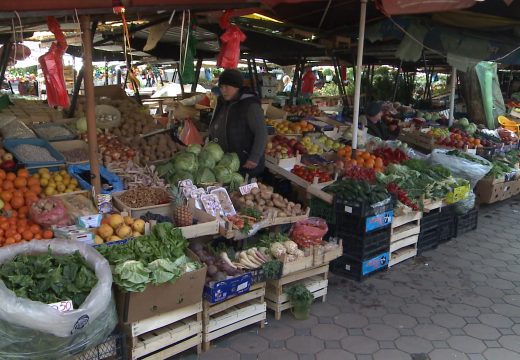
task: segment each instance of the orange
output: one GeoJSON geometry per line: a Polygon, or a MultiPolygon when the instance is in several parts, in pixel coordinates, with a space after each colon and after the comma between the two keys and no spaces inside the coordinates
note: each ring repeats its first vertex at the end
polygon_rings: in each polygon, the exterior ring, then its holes
{"type": "Polygon", "coordinates": [[[28,170],[24,168],[20,169],[17,172],[18,177],[29,178],[30,175],[28,170]]]}
{"type": "Polygon", "coordinates": [[[24,240],[28,240],[28,241],[33,239],[34,237],[33,233],[29,230],[24,230],[26,231],[23,231],[22,235],[24,240]]]}
{"type": "Polygon", "coordinates": [[[52,239],[54,236],[53,231],[49,230],[45,230],[42,235],[43,239],[52,239]]]}
{"type": "Polygon", "coordinates": [[[40,186],[38,185],[32,185],[34,186],[30,186],[29,190],[33,192],[38,195],[40,194],[42,190],[40,186]]]}
{"type": "Polygon", "coordinates": [[[13,236],[17,243],[18,242],[22,240],[22,235],[18,233],[17,233],[13,236]]]}
{"type": "Polygon", "coordinates": [[[42,231],[41,230],[40,226],[36,224],[32,224],[29,229],[33,234],[38,234],[42,231]]]}
{"type": "Polygon", "coordinates": [[[36,178],[31,178],[33,177],[29,178],[27,182],[27,186],[31,187],[32,186],[40,185],[40,183],[38,179],[36,178]]]}
{"type": "Polygon", "coordinates": [[[5,203],[9,203],[11,200],[13,196],[12,192],[8,191],[3,191],[0,193],[0,197],[5,203]]]}
{"type": "Polygon", "coordinates": [[[5,170],[1,169],[0,170],[0,179],[5,179],[7,174],[6,174],[5,170]]]}
{"type": "Polygon", "coordinates": [[[3,210],[6,211],[8,211],[12,209],[11,205],[9,203],[5,203],[4,206],[3,210]]]}
{"type": "Polygon", "coordinates": [[[367,159],[364,165],[365,167],[369,168],[373,168],[375,163],[374,160],[370,159],[368,161],[367,159]]]}
{"type": "Polygon", "coordinates": [[[361,167],[363,167],[363,166],[365,162],[364,158],[362,157],[356,159],[357,161],[357,165],[361,167]]]}
{"type": "Polygon", "coordinates": [[[10,172],[8,173],[7,174],[6,179],[12,181],[14,181],[16,178],[17,177],[15,173],[10,172]]]}
{"type": "Polygon", "coordinates": [[[11,193],[13,194],[13,198],[16,197],[23,197],[24,195],[24,193],[20,190],[15,190],[11,193]]]}
{"type": "Polygon", "coordinates": [[[25,205],[25,201],[23,197],[13,197],[13,198],[11,201],[11,205],[13,208],[14,209],[19,209],[25,205]]]}
{"type": "Polygon", "coordinates": [[[12,190],[14,187],[14,185],[12,181],[8,180],[7,180],[3,182],[2,187],[5,190],[12,190]]]}
{"type": "Polygon", "coordinates": [[[369,160],[371,158],[371,154],[367,152],[364,152],[362,156],[365,160],[369,160]]]}
{"type": "Polygon", "coordinates": [[[7,245],[14,244],[16,242],[14,238],[12,237],[7,237],[5,241],[6,246],[7,245]]]}
{"type": "Polygon", "coordinates": [[[378,168],[382,168],[383,166],[383,161],[382,159],[378,157],[377,159],[376,157],[375,163],[375,167],[378,168]]]}
{"type": "Polygon", "coordinates": [[[14,186],[18,189],[19,189],[23,188],[27,186],[27,179],[23,177],[17,177],[14,181],[14,186]]]}

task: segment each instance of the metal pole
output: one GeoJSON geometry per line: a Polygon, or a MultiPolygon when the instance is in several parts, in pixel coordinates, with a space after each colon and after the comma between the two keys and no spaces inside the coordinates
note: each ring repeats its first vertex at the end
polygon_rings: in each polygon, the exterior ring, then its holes
{"type": "Polygon", "coordinates": [[[449,126],[453,126],[454,116],[455,97],[455,93],[457,81],[457,72],[456,67],[452,67],[451,89],[450,101],[449,126]]]}
{"type": "Polygon", "coordinates": [[[106,58],[105,56],[105,82],[104,80],[105,86],[108,86],[109,83],[108,82],[109,71],[108,68],[108,62],[106,58]]]}
{"type": "Polygon", "coordinates": [[[354,104],[353,125],[353,132],[352,147],[354,150],[357,149],[357,138],[359,118],[359,112],[361,85],[362,66],[364,45],[366,14],[367,0],[361,0],[360,20],[359,31],[359,37],[358,41],[356,69],[355,84],[354,104]]]}
{"type": "Polygon", "coordinates": [[[0,60],[0,88],[3,83],[5,75],[5,71],[6,71],[9,60],[10,51],[12,43],[9,39],[8,41],[4,42],[2,49],[3,49],[2,54],[2,56],[0,60]]]}
{"type": "Polygon", "coordinates": [[[177,71],[176,73],[179,79],[179,82],[181,89],[182,98],[184,98],[185,94],[184,84],[181,73],[180,64],[181,63],[177,63],[177,71]]]}
{"type": "Polygon", "coordinates": [[[92,36],[90,27],[90,16],[86,15],[80,16],[80,21],[82,32],[82,40],[84,48],[83,60],[84,78],[85,82],[84,86],[85,90],[86,104],[87,133],[89,152],[91,183],[93,186],[96,194],[101,194],[101,180],[98,159],[97,132],[95,110],[95,102],[93,76],[92,59],[92,36]]]}
{"type": "MultiPolygon", "coordinates": [[[[195,79],[193,83],[192,82],[191,92],[195,94],[196,90],[198,83],[200,75],[200,72],[202,64],[203,59],[201,58],[200,57],[197,61],[195,75],[195,79]]],[[[160,78],[161,80],[161,84],[162,82],[162,78],[160,78]]],[[[159,78],[160,76],[160,71],[159,73],[159,78]]]]}

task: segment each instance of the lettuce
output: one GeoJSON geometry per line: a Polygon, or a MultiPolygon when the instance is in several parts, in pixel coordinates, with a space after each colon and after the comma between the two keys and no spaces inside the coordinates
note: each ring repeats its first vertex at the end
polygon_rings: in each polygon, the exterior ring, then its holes
{"type": "Polygon", "coordinates": [[[231,182],[231,176],[232,172],[226,167],[218,165],[214,169],[214,171],[217,181],[223,184],[227,184],[231,182]]]}
{"type": "Polygon", "coordinates": [[[219,166],[223,166],[227,168],[232,172],[237,172],[240,168],[240,161],[238,155],[235,153],[228,153],[223,156],[223,157],[218,164],[219,166]]]}
{"type": "Polygon", "coordinates": [[[206,150],[202,150],[200,154],[198,156],[199,167],[203,167],[212,169],[216,166],[216,162],[213,156],[210,152],[206,150]]]}
{"type": "Polygon", "coordinates": [[[197,170],[198,166],[198,160],[196,154],[189,152],[185,151],[176,154],[172,159],[173,165],[175,172],[185,171],[186,172],[193,173],[197,170]]]}
{"type": "Polygon", "coordinates": [[[211,154],[217,164],[220,160],[221,160],[224,155],[224,151],[222,149],[217,143],[211,142],[207,144],[204,149],[211,153],[211,154]]]}

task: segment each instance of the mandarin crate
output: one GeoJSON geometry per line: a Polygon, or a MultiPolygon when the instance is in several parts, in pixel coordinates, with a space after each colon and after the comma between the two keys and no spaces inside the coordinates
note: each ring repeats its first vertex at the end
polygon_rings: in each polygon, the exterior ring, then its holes
{"type": "Polygon", "coordinates": [[[206,351],[210,349],[211,341],[230,333],[256,323],[263,329],[266,317],[266,303],[264,299],[266,292],[265,283],[258,283],[251,286],[250,292],[231,298],[219,303],[213,304],[205,300],[203,307],[203,325],[202,323],[203,332],[202,336],[203,342],[203,350],[206,351]]]}
{"type": "Polygon", "coordinates": [[[328,285],[328,274],[329,266],[328,264],[307,269],[284,276],[277,280],[271,280],[267,281],[266,291],[265,295],[267,307],[275,312],[275,319],[280,320],[282,311],[293,308],[286,293],[286,289],[291,286],[300,283],[304,284],[313,295],[315,299],[321,297],[323,302],[326,302],[326,297],[328,285]]]}
{"type": "Polygon", "coordinates": [[[157,360],[166,359],[196,346],[197,353],[200,353],[202,341],[202,302],[197,303],[169,312],[131,323],[121,325],[129,338],[130,342],[130,350],[131,354],[130,359],[134,360],[138,359],[157,360]]]}

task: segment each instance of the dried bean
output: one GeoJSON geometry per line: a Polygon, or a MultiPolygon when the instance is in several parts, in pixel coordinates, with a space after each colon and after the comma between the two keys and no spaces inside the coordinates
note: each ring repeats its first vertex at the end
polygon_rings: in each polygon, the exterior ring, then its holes
{"type": "Polygon", "coordinates": [[[60,151],[61,153],[65,158],[67,162],[77,162],[86,161],[89,159],[89,155],[87,150],[83,148],[79,148],[75,149],[60,151]]]}
{"type": "Polygon", "coordinates": [[[22,144],[14,147],[14,152],[17,158],[23,162],[53,162],[58,160],[53,157],[50,153],[46,148],[34,145],[26,144],[22,144]]]}
{"type": "Polygon", "coordinates": [[[44,126],[46,127],[41,126],[43,127],[37,127],[36,130],[39,136],[46,139],[52,139],[60,137],[69,136],[73,134],[67,129],[63,127],[59,126],[44,126]]]}
{"type": "Polygon", "coordinates": [[[168,203],[170,200],[170,196],[169,192],[163,189],[159,188],[152,188],[142,187],[125,191],[124,193],[119,196],[119,200],[124,204],[132,208],[138,208],[157,205],[168,203]]]}

